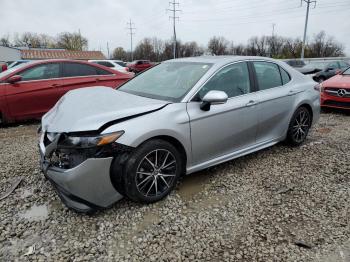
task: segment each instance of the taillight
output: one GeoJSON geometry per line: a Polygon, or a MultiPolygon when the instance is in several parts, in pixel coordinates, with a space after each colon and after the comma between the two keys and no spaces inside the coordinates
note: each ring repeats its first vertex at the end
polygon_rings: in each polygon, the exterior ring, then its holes
{"type": "Polygon", "coordinates": [[[8,65],[4,64],[2,66],[2,71],[3,71],[7,70],[7,66],[8,65]]]}

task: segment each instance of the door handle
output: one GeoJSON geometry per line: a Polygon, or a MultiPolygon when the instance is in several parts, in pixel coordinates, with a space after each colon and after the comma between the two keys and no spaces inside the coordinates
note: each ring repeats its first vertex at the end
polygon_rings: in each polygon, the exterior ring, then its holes
{"type": "Polygon", "coordinates": [[[97,81],[95,82],[98,82],[102,80],[99,78],[94,79],[97,81]]]}
{"type": "Polygon", "coordinates": [[[53,84],[51,85],[49,86],[53,88],[61,86],[60,84],[53,84]]]}
{"type": "Polygon", "coordinates": [[[253,100],[251,100],[245,105],[248,107],[253,106],[258,104],[259,103],[253,100]]]}

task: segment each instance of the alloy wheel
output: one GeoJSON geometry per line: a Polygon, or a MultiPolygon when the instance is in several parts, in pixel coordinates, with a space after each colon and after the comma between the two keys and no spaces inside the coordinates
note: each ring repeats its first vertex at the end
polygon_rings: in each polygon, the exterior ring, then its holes
{"type": "Polygon", "coordinates": [[[156,149],[149,153],[141,160],[136,172],[136,176],[135,177],[137,190],[146,197],[155,197],[164,194],[172,185],[176,176],[176,171],[177,165],[176,160],[173,154],[169,151],[165,149],[156,149]]]}
{"type": "Polygon", "coordinates": [[[292,135],[295,142],[300,143],[305,139],[308,133],[310,126],[310,115],[307,109],[303,108],[304,109],[300,110],[295,118],[292,128],[292,135]]]}

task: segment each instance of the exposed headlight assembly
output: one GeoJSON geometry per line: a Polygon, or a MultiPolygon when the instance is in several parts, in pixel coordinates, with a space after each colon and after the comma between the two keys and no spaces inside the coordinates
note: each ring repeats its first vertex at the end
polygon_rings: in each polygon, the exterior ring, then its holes
{"type": "Polygon", "coordinates": [[[112,133],[95,136],[66,136],[60,143],[59,141],[59,146],[63,147],[67,147],[72,148],[70,147],[79,148],[88,148],[110,144],[114,142],[124,134],[124,131],[120,131],[112,133]]]}

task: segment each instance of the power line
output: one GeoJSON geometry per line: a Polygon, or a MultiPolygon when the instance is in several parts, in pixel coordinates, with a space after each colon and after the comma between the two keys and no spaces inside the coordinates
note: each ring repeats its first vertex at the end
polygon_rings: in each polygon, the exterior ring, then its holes
{"type": "Polygon", "coordinates": [[[134,30],[136,30],[135,25],[136,24],[132,23],[131,18],[127,24],[128,25],[127,30],[129,30],[128,34],[130,35],[130,45],[131,57],[131,61],[133,61],[133,35],[135,35],[134,30]]]}
{"type": "Polygon", "coordinates": [[[169,4],[172,8],[171,9],[167,9],[167,11],[171,11],[172,12],[172,16],[169,16],[170,19],[173,19],[173,56],[175,60],[176,58],[176,44],[177,46],[176,39],[176,19],[180,19],[178,18],[180,17],[176,16],[176,13],[182,11],[176,8],[180,7],[178,6],[180,5],[178,1],[177,3],[176,0],[173,0],[173,2],[169,2],[169,4]]]}
{"type": "Polygon", "coordinates": [[[305,45],[307,30],[308,20],[309,16],[309,12],[310,4],[313,3],[314,5],[314,9],[316,6],[316,1],[314,0],[301,0],[301,6],[303,2],[303,1],[307,3],[307,7],[305,23],[304,29],[303,42],[302,46],[301,59],[304,59],[305,45]]]}

